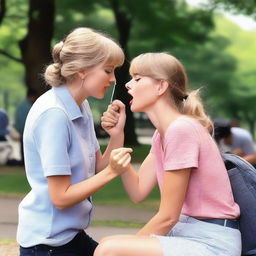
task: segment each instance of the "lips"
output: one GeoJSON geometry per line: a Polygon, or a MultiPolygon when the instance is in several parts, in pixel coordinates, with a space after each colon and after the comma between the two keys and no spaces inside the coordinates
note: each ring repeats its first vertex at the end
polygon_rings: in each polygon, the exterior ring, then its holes
{"type": "Polygon", "coordinates": [[[105,93],[109,88],[109,86],[105,86],[107,87],[104,87],[105,93]]]}
{"type": "Polygon", "coordinates": [[[130,91],[128,89],[128,93],[131,97],[131,101],[129,103],[131,106],[133,102],[133,97],[130,91]]]}

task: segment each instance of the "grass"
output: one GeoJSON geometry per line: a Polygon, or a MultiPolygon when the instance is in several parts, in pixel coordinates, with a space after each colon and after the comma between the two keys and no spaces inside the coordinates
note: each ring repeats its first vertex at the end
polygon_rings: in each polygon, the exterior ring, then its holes
{"type": "MultiPolygon", "coordinates": [[[[150,145],[146,144],[140,144],[142,145],[134,146],[128,146],[126,147],[131,147],[133,149],[132,158],[132,162],[135,163],[141,163],[145,158],[149,152],[151,147],[150,145]]],[[[103,153],[107,145],[101,145],[101,150],[103,153]]]]}
{"type": "Polygon", "coordinates": [[[92,226],[96,227],[98,226],[103,227],[101,226],[108,227],[127,228],[141,228],[146,224],[142,222],[131,221],[115,220],[95,220],[97,221],[92,221],[91,227],[92,226]]]}
{"type": "MultiPolygon", "coordinates": [[[[143,203],[137,204],[132,203],[128,197],[123,187],[121,179],[118,177],[110,182],[99,191],[93,195],[93,199],[94,203],[100,205],[117,205],[135,207],[145,209],[156,209],[158,205],[159,199],[159,192],[157,188],[153,191],[149,197],[143,203]]],[[[0,166],[0,196],[23,196],[29,192],[30,188],[26,178],[24,168],[20,167],[14,167],[0,166]]],[[[149,150],[150,146],[148,145],[143,145],[134,147],[133,158],[134,156],[134,162],[142,162],[149,150]]]]}
{"type": "Polygon", "coordinates": [[[0,169],[0,195],[8,196],[21,196],[27,193],[30,189],[29,185],[26,178],[24,168],[20,167],[13,167],[1,166],[0,169]]]}
{"type": "Polygon", "coordinates": [[[14,239],[0,239],[0,245],[8,245],[17,244],[16,240],[14,239]]]}
{"type": "MultiPolygon", "coordinates": [[[[134,207],[146,209],[156,209],[158,204],[159,192],[157,188],[152,192],[148,199],[144,202],[140,204],[135,204],[131,202],[126,193],[123,187],[120,176],[109,183],[100,190],[94,194],[93,198],[94,204],[105,205],[116,205],[125,206],[123,205],[134,207]]],[[[29,192],[30,188],[25,175],[25,171],[23,168],[7,167],[2,166],[0,169],[0,196],[19,196],[23,197],[27,193],[29,192]]]]}

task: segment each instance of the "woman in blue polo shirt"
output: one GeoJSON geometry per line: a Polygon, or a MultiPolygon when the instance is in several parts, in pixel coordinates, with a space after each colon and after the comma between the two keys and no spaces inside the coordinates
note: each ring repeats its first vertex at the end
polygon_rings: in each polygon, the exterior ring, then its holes
{"type": "Polygon", "coordinates": [[[95,134],[91,111],[87,100],[90,96],[99,99],[103,98],[107,90],[115,81],[114,69],[123,64],[124,58],[123,52],[117,43],[107,36],[88,28],[78,28],[72,32],[62,41],[55,45],[52,54],[54,63],[48,66],[45,72],[45,81],[53,87],[36,100],[30,111],[26,121],[24,133],[24,149],[26,173],[31,190],[19,205],[19,219],[17,235],[17,240],[20,245],[20,256],[33,255],[67,255],[71,256],[80,255],[92,255],[97,243],[84,232],[90,222],[92,206],[90,196],[114,178],[121,174],[124,168],[119,168],[129,162],[129,150],[124,149],[116,150],[111,153],[112,149],[122,146],[124,137],[123,128],[125,117],[125,107],[120,101],[116,101],[112,104],[114,118],[108,123],[102,121],[103,127],[110,135],[109,143],[106,152],[102,155],[95,134]],[[124,161],[119,165],[108,164],[111,154],[122,154],[124,161]],[[113,122],[118,124],[113,128],[108,127],[113,127],[113,122]]]}

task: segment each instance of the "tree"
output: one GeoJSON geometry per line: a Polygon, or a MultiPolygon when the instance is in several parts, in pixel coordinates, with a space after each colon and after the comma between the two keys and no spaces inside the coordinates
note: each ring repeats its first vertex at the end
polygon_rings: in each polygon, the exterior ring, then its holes
{"type": "MultiPolygon", "coordinates": [[[[117,72],[117,80],[118,84],[116,94],[117,98],[121,99],[126,104],[127,120],[125,128],[125,144],[137,144],[137,140],[134,129],[134,121],[129,104],[131,97],[128,95],[124,85],[129,80],[129,66],[130,56],[137,55],[136,47],[140,48],[141,43],[150,42],[148,43],[153,51],[159,50],[170,49],[170,45],[175,46],[180,46],[188,42],[193,43],[206,40],[208,33],[213,26],[211,18],[211,12],[196,10],[189,10],[184,1],[168,1],[166,0],[152,1],[141,0],[140,2],[133,0],[128,1],[122,0],[104,0],[96,2],[96,6],[101,5],[105,8],[109,8],[113,11],[118,32],[119,41],[126,55],[126,60],[123,66],[117,72]],[[132,41],[136,44],[132,52],[130,45],[132,41]],[[156,29],[152,31],[152,27],[156,29]]],[[[144,46],[144,51],[148,50],[144,46]]]]}
{"type": "MultiPolygon", "coordinates": [[[[86,0],[83,6],[79,6],[79,10],[76,8],[76,17],[80,19],[79,24],[88,24],[97,29],[104,30],[117,37],[126,55],[126,60],[123,66],[116,72],[117,84],[116,97],[124,102],[126,106],[127,116],[127,120],[125,128],[125,144],[136,144],[137,141],[133,116],[130,110],[129,103],[131,99],[124,85],[129,79],[129,62],[132,57],[143,51],[169,50],[173,47],[178,46],[182,46],[207,40],[208,32],[213,28],[213,24],[210,11],[194,10],[190,10],[184,1],[169,1],[165,0],[153,1],[141,0],[140,2],[133,0],[128,1],[122,0],[102,0],[96,1],[86,0]],[[112,11],[115,23],[114,26],[107,20],[102,20],[102,11],[112,11]],[[86,12],[83,19],[81,14],[85,11],[84,6],[89,7],[90,13],[86,12]]],[[[65,22],[71,18],[73,6],[65,10],[69,12],[65,15],[65,22]]],[[[69,2],[64,1],[64,5],[69,2]]]]}
{"type": "MultiPolygon", "coordinates": [[[[114,13],[117,26],[119,33],[120,42],[125,52],[126,57],[129,61],[131,55],[137,55],[137,51],[136,48],[148,41],[148,44],[151,51],[170,49],[170,45],[175,46],[181,46],[184,42],[188,41],[191,43],[196,42],[199,40],[205,41],[208,33],[212,25],[210,13],[198,11],[189,11],[184,3],[179,4],[177,1],[167,1],[163,0],[155,1],[141,1],[139,6],[136,1],[129,1],[129,3],[121,0],[111,0],[111,6],[114,13]],[[135,42],[134,52],[132,51],[128,44],[131,41],[135,42]],[[152,31],[152,28],[158,28],[152,31]],[[192,20],[195,22],[189,22],[192,20]]],[[[127,91],[124,86],[129,78],[129,65],[127,60],[118,74],[118,78],[123,86],[119,86],[117,92],[118,98],[122,99],[126,106],[128,121],[126,126],[126,130],[131,132],[135,130],[129,124],[132,118],[129,105],[131,98],[127,93],[127,91]]],[[[130,144],[134,144],[137,141],[131,140],[132,134],[127,140],[130,144]]],[[[147,51],[144,46],[143,52],[147,51]]]]}
{"type": "MultiPolygon", "coordinates": [[[[65,23],[65,29],[71,27],[71,25],[78,24],[77,17],[86,16],[90,13],[92,17],[92,23],[84,23],[84,19],[80,19],[80,25],[94,27],[106,25],[102,23],[100,25],[97,18],[101,10],[111,10],[114,15],[114,19],[116,23],[116,28],[111,27],[111,34],[116,34],[126,54],[127,58],[126,62],[121,71],[116,72],[118,81],[117,93],[127,106],[126,143],[135,144],[137,140],[134,130],[133,114],[129,112],[129,103],[130,99],[124,87],[125,82],[128,80],[128,61],[130,61],[130,57],[138,53],[137,49],[142,49],[142,45],[145,44],[149,46],[144,48],[144,52],[148,49],[161,50],[165,50],[177,46],[182,46],[199,42],[206,41],[208,33],[213,26],[211,18],[211,12],[189,9],[184,1],[164,0],[152,1],[141,0],[140,2],[133,0],[128,1],[122,0],[100,0],[96,2],[91,0],[76,1],[70,5],[70,1],[57,1],[59,5],[63,4],[66,14],[64,18],[65,23]],[[68,23],[66,17],[70,18],[74,22],[68,23]],[[136,42],[137,47],[134,46],[136,42]]],[[[54,1],[48,0],[44,1],[36,0],[29,0],[29,18],[27,34],[24,39],[20,41],[21,59],[25,66],[25,79],[27,87],[35,88],[40,95],[44,90],[39,74],[42,73],[44,67],[50,60],[50,44],[53,33],[53,26],[55,6],[54,1]]],[[[57,28],[63,30],[64,28],[57,28]]]]}
{"type": "Polygon", "coordinates": [[[46,89],[46,87],[40,78],[40,75],[44,69],[45,65],[50,62],[51,58],[51,41],[53,36],[54,24],[54,10],[55,12],[54,0],[29,0],[29,12],[28,33],[19,43],[20,48],[22,57],[22,61],[25,66],[25,81],[27,88],[33,88],[37,92],[38,96],[42,94],[46,89]]]}
{"type": "Polygon", "coordinates": [[[255,132],[255,122],[256,110],[254,101],[256,97],[256,89],[255,85],[256,77],[255,71],[256,67],[255,57],[252,53],[256,51],[256,45],[253,43],[256,39],[255,33],[248,31],[243,30],[238,26],[230,21],[228,21],[219,15],[216,15],[215,23],[216,25],[216,29],[215,34],[217,33],[222,36],[230,40],[230,44],[226,47],[225,52],[232,55],[235,59],[237,63],[235,72],[231,77],[231,82],[229,92],[229,97],[227,97],[227,101],[224,107],[225,110],[231,118],[239,120],[241,124],[247,124],[247,125],[253,135],[255,132]]]}
{"type": "Polygon", "coordinates": [[[0,25],[2,23],[3,17],[4,19],[6,9],[5,0],[1,0],[3,1],[0,1],[0,25]]]}

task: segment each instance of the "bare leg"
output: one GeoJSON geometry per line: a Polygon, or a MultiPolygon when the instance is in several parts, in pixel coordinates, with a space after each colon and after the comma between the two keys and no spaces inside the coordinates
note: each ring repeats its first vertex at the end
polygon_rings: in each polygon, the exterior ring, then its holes
{"type": "Polygon", "coordinates": [[[94,256],[149,256],[163,256],[162,249],[160,245],[159,239],[146,236],[126,235],[115,235],[117,236],[112,236],[104,238],[99,244],[94,253],[94,256]]]}

